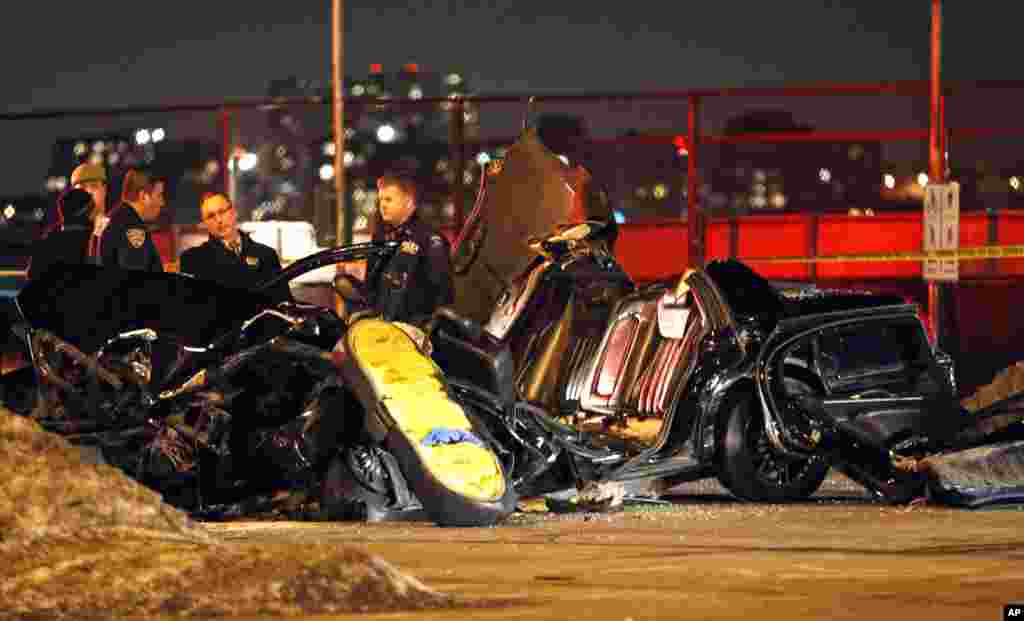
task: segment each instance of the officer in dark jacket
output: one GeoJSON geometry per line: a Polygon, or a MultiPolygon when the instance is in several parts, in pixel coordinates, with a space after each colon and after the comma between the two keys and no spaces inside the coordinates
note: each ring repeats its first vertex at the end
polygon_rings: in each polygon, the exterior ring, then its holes
{"type": "Polygon", "coordinates": [[[164,182],[139,169],[130,169],[124,177],[121,204],[112,212],[109,223],[103,233],[100,245],[101,265],[123,268],[159,272],[163,271],[162,261],[145,223],[155,221],[165,203],[164,194],[164,182]]]}
{"type": "Polygon", "coordinates": [[[58,202],[57,211],[57,221],[54,229],[34,244],[28,270],[28,279],[40,278],[48,269],[59,263],[72,264],[96,262],[96,257],[89,257],[89,242],[93,232],[93,223],[98,211],[92,195],[85,190],[75,188],[64,194],[58,202]]]}
{"type": "MultiPolygon", "coordinates": [[[[180,272],[239,288],[251,288],[279,273],[281,269],[281,263],[275,249],[255,241],[237,228],[237,213],[230,200],[222,194],[211,194],[204,199],[200,206],[202,220],[210,232],[210,238],[201,245],[191,248],[183,253],[180,260],[180,272]]],[[[283,283],[270,294],[278,301],[293,301],[287,283],[283,283]]]]}
{"type": "Polygon", "coordinates": [[[378,180],[378,192],[380,224],[372,234],[375,241],[400,241],[399,249],[382,265],[370,263],[366,275],[374,280],[367,283],[376,309],[386,320],[420,324],[428,320],[438,306],[452,304],[454,297],[448,241],[428,224],[420,219],[416,212],[416,187],[409,179],[386,175],[378,180]]]}

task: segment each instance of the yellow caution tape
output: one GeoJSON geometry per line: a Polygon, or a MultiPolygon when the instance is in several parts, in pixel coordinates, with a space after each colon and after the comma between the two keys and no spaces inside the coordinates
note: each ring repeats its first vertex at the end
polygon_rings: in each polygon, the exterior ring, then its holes
{"type": "Polygon", "coordinates": [[[738,260],[748,263],[816,263],[861,262],[917,261],[940,260],[952,260],[961,261],[985,259],[1016,258],[1024,257],[1024,245],[1006,245],[1004,246],[984,246],[932,251],[851,254],[826,255],[814,257],[794,256],[770,257],[739,257],[738,260]]]}

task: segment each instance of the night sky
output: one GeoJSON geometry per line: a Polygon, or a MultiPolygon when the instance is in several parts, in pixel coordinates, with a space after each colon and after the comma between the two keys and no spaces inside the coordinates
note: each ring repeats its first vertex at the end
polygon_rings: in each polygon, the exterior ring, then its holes
{"type": "MultiPolygon", "coordinates": [[[[370,63],[382,63],[387,70],[414,61],[424,70],[461,71],[480,95],[514,92],[588,92],[795,84],[830,81],[926,80],[929,66],[930,1],[816,0],[678,2],[655,0],[608,3],[536,0],[401,3],[382,0],[347,0],[345,65],[349,75],[364,75],[370,63]]],[[[5,59],[3,110],[11,112],[48,108],[113,107],[265,96],[268,80],[295,75],[326,82],[330,72],[330,0],[251,2],[206,0],[71,3],[35,0],[6,13],[0,44],[5,59]]],[[[1024,18],[1024,2],[945,0],[944,79],[1019,79],[1020,55],[1015,48],[1024,18]]],[[[21,156],[7,159],[0,194],[36,190],[44,180],[50,142],[69,126],[45,121],[2,123],[6,152],[21,156]]],[[[833,109],[858,114],[857,103],[846,102],[833,109]]]]}

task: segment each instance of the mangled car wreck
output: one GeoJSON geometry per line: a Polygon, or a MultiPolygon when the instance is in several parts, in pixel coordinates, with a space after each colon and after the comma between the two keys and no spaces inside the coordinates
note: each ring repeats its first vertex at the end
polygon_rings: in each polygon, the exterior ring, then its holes
{"type": "MultiPolygon", "coordinates": [[[[274,304],[258,290],[244,293],[177,274],[154,275],[82,266],[53,271],[18,294],[19,330],[31,352],[32,366],[3,377],[5,403],[78,444],[98,446],[104,458],[162,492],[169,501],[197,512],[279,488],[308,490],[334,518],[375,520],[423,515],[442,525],[495,524],[511,512],[517,499],[595,482],[654,478],[670,484],[715,476],[738,498],[767,503],[805,498],[817,490],[830,468],[837,468],[882,499],[904,503],[925,493],[962,505],[1021,498],[1013,468],[996,477],[957,479],[957,467],[920,467],[978,446],[999,447],[986,457],[1014,455],[1021,429],[1006,400],[969,415],[958,405],[952,362],[932,347],[913,306],[899,298],[847,291],[779,290],[739,261],[715,261],[668,281],[638,287],[614,259],[614,225],[597,195],[579,184],[587,177],[566,167],[527,130],[492,176],[455,248],[457,303],[437,311],[418,342],[402,327],[373,316],[293,303],[274,304]],[[1000,419],[1007,423],[985,429],[982,422],[1000,419]]],[[[324,266],[394,251],[394,244],[368,244],[323,251],[289,266],[267,289],[324,266]]],[[[350,307],[360,303],[342,275],[335,290],[350,307]]]]}
{"type": "Polygon", "coordinates": [[[584,170],[568,168],[527,131],[494,176],[492,188],[474,211],[461,240],[457,306],[463,317],[433,331],[434,355],[455,389],[488,413],[493,433],[515,456],[512,481],[519,494],[531,495],[588,482],[654,478],[670,484],[715,476],[738,498],[770,502],[801,499],[815,492],[832,466],[889,502],[905,502],[927,493],[946,502],[970,505],[1020,498],[1019,421],[1011,398],[970,413],[958,404],[952,360],[932,347],[914,306],[900,297],[802,287],[780,290],[737,260],[713,261],[704,269],[684,270],[679,278],[637,288],[617,262],[611,247],[616,235],[610,211],[584,170]],[[979,462],[966,449],[982,445],[1002,447],[979,462]]]}
{"type": "MultiPolygon", "coordinates": [[[[100,448],[103,458],[162,492],[168,501],[197,512],[277,489],[299,488],[318,491],[322,506],[339,518],[380,519],[387,512],[418,511],[441,524],[474,525],[495,523],[511,511],[515,500],[497,456],[479,437],[465,407],[452,399],[437,368],[397,326],[370,316],[347,323],[331,309],[296,303],[273,304],[265,294],[232,289],[178,274],[153,274],[81,265],[53,271],[22,289],[16,302],[25,322],[17,326],[30,348],[33,366],[4,377],[7,405],[37,418],[44,428],[66,435],[73,443],[100,448]],[[17,391],[35,375],[37,388],[17,391]]],[[[289,266],[278,278],[285,281],[324,265],[394,251],[392,245],[356,246],[322,252],[289,266]]]]}

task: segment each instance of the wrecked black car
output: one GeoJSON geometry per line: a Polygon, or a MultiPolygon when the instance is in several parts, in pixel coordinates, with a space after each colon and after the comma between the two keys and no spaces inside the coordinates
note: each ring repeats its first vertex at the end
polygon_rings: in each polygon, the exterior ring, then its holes
{"type": "Polygon", "coordinates": [[[337,519],[429,519],[443,525],[493,525],[511,512],[516,501],[501,463],[479,429],[470,406],[455,400],[439,370],[403,327],[368,315],[341,317],[332,309],[300,303],[276,303],[262,292],[323,266],[394,252],[394,243],[359,245],[324,251],[292,264],[260,291],[237,290],[181,274],[155,274],[83,265],[60,266],[27,285],[15,298],[19,317],[15,330],[25,341],[33,364],[3,376],[4,403],[161,492],[168,501],[203,516],[279,490],[299,490],[317,497],[323,510],[337,519]]]}
{"type": "MultiPolygon", "coordinates": [[[[738,260],[711,261],[705,268],[688,270],[676,280],[636,287],[610,251],[609,219],[594,218],[597,209],[579,202],[595,195],[571,184],[575,175],[527,131],[493,175],[493,190],[479,201],[458,249],[458,307],[432,333],[434,356],[457,392],[475,404],[513,462],[512,479],[518,493],[527,496],[600,482],[655,478],[667,485],[716,476],[737,498],[773,502],[806,498],[818,489],[830,468],[838,469],[882,499],[900,504],[925,494],[929,474],[912,464],[990,442],[1020,440],[1020,425],[1009,425],[995,435],[979,432],[978,423],[1005,410],[1004,403],[969,416],[959,407],[951,358],[934,349],[913,305],[895,296],[804,288],[781,291],[738,260]],[[555,223],[576,213],[587,219],[574,225],[555,223]]],[[[1018,485],[1012,476],[954,492],[973,502],[1018,485]]],[[[933,492],[949,494],[959,484],[947,469],[946,480],[933,481],[933,492]]]]}

